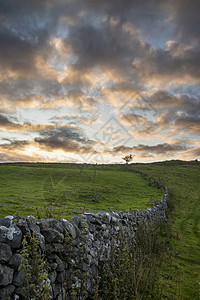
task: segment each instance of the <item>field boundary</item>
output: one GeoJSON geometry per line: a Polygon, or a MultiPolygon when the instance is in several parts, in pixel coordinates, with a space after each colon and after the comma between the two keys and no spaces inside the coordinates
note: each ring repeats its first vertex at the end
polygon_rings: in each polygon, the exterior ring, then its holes
{"type": "Polygon", "coordinates": [[[50,267],[49,276],[50,299],[63,299],[66,292],[66,281],[67,285],[68,293],[74,292],[74,287],[76,287],[76,292],[80,299],[85,299],[94,295],[98,278],[99,265],[110,260],[113,245],[120,245],[120,239],[135,240],[135,234],[141,221],[144,220],[146,224],[160,220],[166,220],[165,209],[166,209],[169,195],[167,187],[148,174],[131,168],[126,165],[126,170],[130,172],[137,172],[150,178],[157,185],[164,190],[164,197],[152,207],[145,210],[139,209],[126,212],[122,211],[98,212],[99,213],[89,212],[73,217],[68,221],[64,219],[57,220],[52,218],[46,220],[42,219],[37,220],[32,216],[15,218],[11,216],[0,219],[0,248],[1,254],[0,261],[2,275],[0,279],[0,298],[5,299],[12,297],[16,299],[24,295],[21,289],[23,281],[23,274],[22,270],[18,271],[18,268],[21,263],[19,258],[16,262],[15,259],[21,255],[19,253],[22,248],[22,239],[28,234],[33,236],[37,234],[40,246],[45,252],[45,259],[50,267]],[[81,295],[82,291],[85,294],[81,295]]]}
{"type": "Polygon", "coordinates": [[[164,200],[166,200],[168,203],[169,194],[168,189],[165,185],[161,183],[151,175],[145,172],[138,170],[128,167],[128,165],[125,165],[126,170],[130,172],[138,173],[147,177],[153,180],[154,183],[159,187],[163,189],[164,193],[164,195],[161,201],[164,200]]]}

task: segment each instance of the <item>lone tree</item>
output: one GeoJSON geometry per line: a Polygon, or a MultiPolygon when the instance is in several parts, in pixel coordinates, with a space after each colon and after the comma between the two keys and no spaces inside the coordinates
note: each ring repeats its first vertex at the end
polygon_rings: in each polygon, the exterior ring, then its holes
{"type": "Polygon", "coordinates": [[[127,164],[133,159],[133,157],[131,153],[130,155],[128,155],[122,158],[122,159],[126,161],[126,165],[127,164]]]}

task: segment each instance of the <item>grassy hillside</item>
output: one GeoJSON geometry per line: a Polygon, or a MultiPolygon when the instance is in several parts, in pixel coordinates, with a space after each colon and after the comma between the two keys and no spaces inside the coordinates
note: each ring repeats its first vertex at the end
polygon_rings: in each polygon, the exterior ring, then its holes
{"type": "Polygon", "coordinates": [[[37,215],[36,207],[39,207],[39,214],[45,217],[44,206],[54,212],[60,212],[64,216],[70,217],[81,212],[81,210],[91,210],[95,211],[102,210],[124,210],[135,209],[139,208],[146,209],[153,201],[157,201],[162,198],[163,192],[138,174],[134,174],[126,172],[123,165],[85,165],[63,164],[13,164],[9,165],[0,165],[0,203],[5,204],[1,206],[0,217],[8,215],[23,215],[27,216],[28,214],[37,215]]]}
{"type": "MultiPolygon", "coordinates": [[[[0,216],[21,214],[20,215],[37,214],[36,209],[26,206],[50,207],[61,208],[65,217],[80,213],[80,209],[91,210],[117,210],[142,207],[144,209],[162,197],[162,191],[138,174],[126,172],[123,165],[73,165],[51,164],[16,164],[14,165],[0,165],[0,203],[6,204],[1,207],[0,216]]],[[[168,187],[170,196],[168,212],[169,227],[167,236],[164,237],[166,250],[158,268],[158,279],[159,291],[162,291],[162,298],[148,297],[148,299],[171,299],[196,300],[200,299],[200,163],[170,162],[151,164],[134,164],[130,167],[149,173],[168,187]]]]}
{"type": "Polygon", "coordinates": [[[178,166],[175,161],[172,163],[167,163],[147,165],[133,165],[132,167],[146,172],[152,175],[168,187],[170,195],[170,209],[169,220],[171,231],[170,239],[166,241],[167,245],[167,251],[165,259],[159,269],[160,281],[160,285],[163,290],[163,299],[186,299],[190,300],[195,299],[200,299],[200,164],[190,164],[182,162],[178,166]]]}

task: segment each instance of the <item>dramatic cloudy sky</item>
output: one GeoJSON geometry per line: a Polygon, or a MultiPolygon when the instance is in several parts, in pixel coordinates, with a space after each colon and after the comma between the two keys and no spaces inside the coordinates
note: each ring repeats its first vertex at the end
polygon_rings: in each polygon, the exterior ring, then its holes
{"type": "Polygon", "coordinates": [[[11,161],[48,161],[71,162],[120,162],[125,154],[133,153],[135,163],[171,159],[199,159],[200,153],[200,0],[41,0],[0,0],[0,162],[11,161]]]}

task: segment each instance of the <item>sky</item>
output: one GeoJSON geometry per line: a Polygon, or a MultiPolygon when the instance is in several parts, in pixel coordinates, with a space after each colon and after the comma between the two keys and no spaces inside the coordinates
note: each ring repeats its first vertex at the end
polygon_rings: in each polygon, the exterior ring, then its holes
{"type": "Polygon", "coordinates": [[[133,162],[149,162],[176,159],[190,160],[199,159],[200,149],[200,1],[195,0],[35,0],[0,0],[0,162],[33,162],[122,163],[124,155],[133,154],[133,162]]]}

